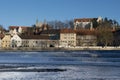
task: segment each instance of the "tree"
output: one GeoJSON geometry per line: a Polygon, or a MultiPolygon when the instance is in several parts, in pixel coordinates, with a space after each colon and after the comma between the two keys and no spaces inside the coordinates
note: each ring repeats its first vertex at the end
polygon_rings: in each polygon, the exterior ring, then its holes
{"type": "Polygon", "coordinates": [[[49,25],[55,29],[61,29],[65,28],[65,23],[64,22],[55,20],[56,21],[52,21],[48,22],[48,26],[49,25]]]}
{"type": "Polygon", "coordinates": [[[69,20],[69,25],[71,29],[74,29],[74,21],[73,20],[69,20]]]}
{"type": "Polygon", "coordinates": [[[98,45],[105,46],[111,45],[113,41],[113,35],[112,30],[110,24],[111,26],[111,24],[105,21],[106,22],[102,22],[97,28],[98,36],[98,45]]]}
{"type": "Polygon", "coordinates": [[[0,26],[0,33],[4,34],[3,33],[7,30],[1,25],[0,26]]]}
{"type": "Polygon", "coordinates": [[[92,20],[93,26],[93,28],[97,28],[98,24],[97,20],[95,19],[92,20]]]}
{"type": "Polygon", "coordinates": [[[73,20],[69,20],[63,21],[56,20],[54,21],[49,21],[48,23],[52,28],[57,29],[69,28],[73,29],[74,28],[74,24],[73,20]]]}

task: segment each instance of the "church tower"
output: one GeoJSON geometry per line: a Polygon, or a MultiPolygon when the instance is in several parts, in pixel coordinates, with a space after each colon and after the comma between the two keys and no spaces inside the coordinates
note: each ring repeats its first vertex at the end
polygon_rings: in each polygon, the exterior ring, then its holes
{"type": "Polygon", "coordinates": [[[40,28],[43,24],[42,22],[39,22],[38,18],[36,21],[35,27],[36,25],[36,28],[40,28]]]}

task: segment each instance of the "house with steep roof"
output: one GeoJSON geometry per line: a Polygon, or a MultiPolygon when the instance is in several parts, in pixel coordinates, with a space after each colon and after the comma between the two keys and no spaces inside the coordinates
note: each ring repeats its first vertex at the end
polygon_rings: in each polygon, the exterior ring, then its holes
{"type": "Polygon", "coordinates": [[[11,47],[14,48],[18,48],[22,46],[22,39],[16,34],[17,35],[13,35],[11,38],[11,47]]]}
{"type": "Polygon", "coordinates": [[[12,36],[17,34],[21,34],[22,33],[27,32],[28,28],[31,28],[27,26],[9,26],[9,32],[12,36]]]}
{"type": "Polygon", "coordinates": [[[2,39],[2,43],[1,44],[2,48],[10,48],[11,40],[11,35],[9,34],[5,34],[4,38],[2,39]]]}

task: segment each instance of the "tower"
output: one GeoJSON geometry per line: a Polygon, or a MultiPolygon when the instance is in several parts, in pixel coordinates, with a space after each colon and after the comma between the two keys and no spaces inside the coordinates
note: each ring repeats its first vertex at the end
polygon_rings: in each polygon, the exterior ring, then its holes
{"type": "Polygon", "coordinates": [[[38,19],[36,19],[36,27],[38,27],[38,19]]]}
{"type": "Polygon", "coordinates": [[[34,25],[38,28],[39,28],[43,25],[41,21],[40,23],[38,19],[36,19],[36,24],[34,25]]]}

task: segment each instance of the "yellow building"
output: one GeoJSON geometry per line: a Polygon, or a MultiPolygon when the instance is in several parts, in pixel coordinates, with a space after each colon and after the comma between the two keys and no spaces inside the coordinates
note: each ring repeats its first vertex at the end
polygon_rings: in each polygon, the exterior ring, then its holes
{"type": "Polygon", "coordinates": [[[10,34],[6,34],[4,38],[2,39],[2,43],[1,44],[2,48],[10,48],[10,45],[11,41],[10,43],[11,39],[11,35],[10,34]]]}

